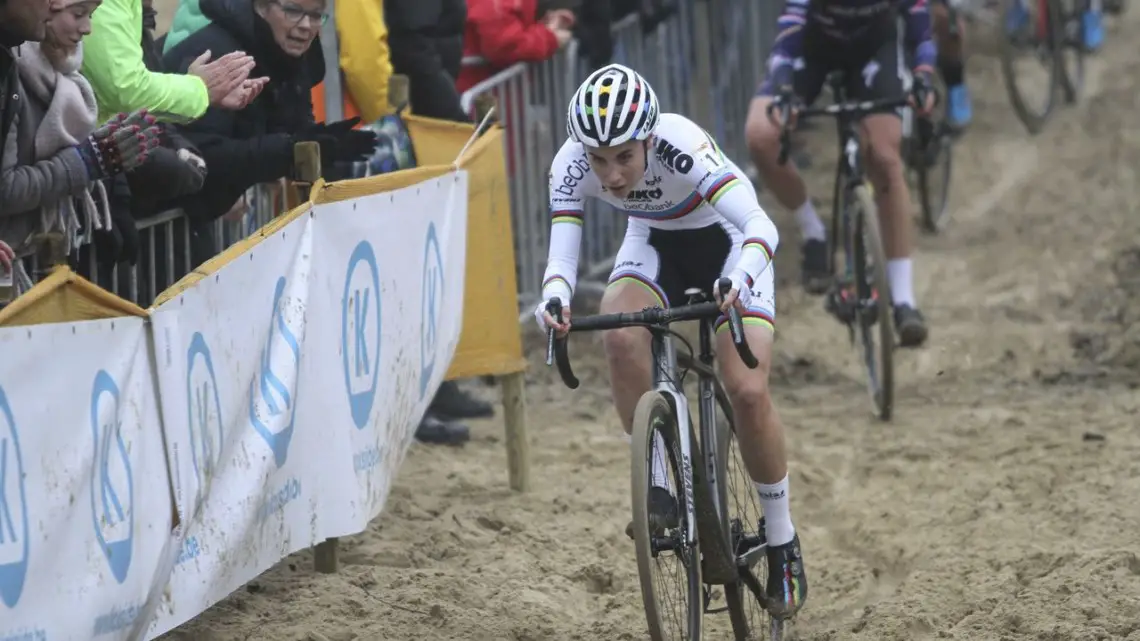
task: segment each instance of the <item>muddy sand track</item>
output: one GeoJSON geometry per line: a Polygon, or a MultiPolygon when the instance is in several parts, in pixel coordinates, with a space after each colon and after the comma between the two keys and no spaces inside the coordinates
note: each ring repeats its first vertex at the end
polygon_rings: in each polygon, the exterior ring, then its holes
{"type": "MultiPolygon", "coordinates": [[[[1140,379],[1140,103],[1140,59],[1135,54],[1136,11],[1111,30],[1107,48],[1092,65],[1089,95],[1081,106],[1063,111],[1042,136],[1029,140],[1009,108],[995,60],[973,60],[976,126],[958,149],[955,200],[958,216],[943,236],[921,238],[916,285],[933,330],[926,349],[900,354],[896,419],[886,426],[869,418],[862,383],[844,332],[796,287],[796,235],[786,216],[774,208],[785,232],[779,272],[778,328],[773,386],[790,435],[793,508],[810,575],[811,594],[795,630],[803,640],[1140,640],[1140,504],[1140,434],[1136,429],[1140,379]]],[[[578,337],[572,347],[583,388],[573,393],[556,383],[533,348],[529,392],[535,491],[524,497],[508,491],[500,420],[475,424],[475,440],[462,450],[415,446],[392,493],[387,511],[367,532],[344,542],[340,575],[316,575],[308,552],[297,554],[166,639],[218,640],[613,640],[645,638],[633,548],[622,532],[629,517],[628,452],[611,409],[597,345],[578,337]]],[[[812,182],[816,195],[830,192],[830,142],[821,129],[812,182]]],[[[729,639],[727,616],[708,617],[709,639],[729,639]]]]}

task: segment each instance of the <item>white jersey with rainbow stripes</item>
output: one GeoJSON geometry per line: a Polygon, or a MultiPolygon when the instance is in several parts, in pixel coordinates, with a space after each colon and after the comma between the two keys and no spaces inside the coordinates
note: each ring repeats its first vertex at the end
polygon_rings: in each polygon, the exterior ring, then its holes
{"type": "Polygon", "coordinates": [[[680,114],[662,113],[652,141],[654,146],[651,154],[647,154],[647,169],[642,179],[622,200],[607,191],[593,172],[582,144],[567,139],[553,160],[550,177],[550,205],[554,222],[580,222],[585,198],[598,198],[631,217],[642,219],[651,227],[666,229],[694,229],[708,226],[725,219],[715,208],[719,199],[741,180],[746,180],[742,171],[722,154],[715,142],[701,127],[680,114]]]}

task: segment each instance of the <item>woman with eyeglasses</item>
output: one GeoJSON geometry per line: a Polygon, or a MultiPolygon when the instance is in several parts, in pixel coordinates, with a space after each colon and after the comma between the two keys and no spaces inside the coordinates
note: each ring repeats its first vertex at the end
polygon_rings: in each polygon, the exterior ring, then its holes
{"type": "Polygon", "coordinates": [[[325,63],[317,37],[329,14],[324,0],[199,0],[197,8],[206,24],[196,29],[186,23],[193,12],[188,9],[177,13],[170,33],[184,36],[180,41],[169,42],[163,59],[167,69],[186,71],[194,61],[207,52],[216,57],[240,50],[252,56],[256,65],[250,77],[268,79],[265,88],[247,107],[237,112],[210,108],[202,118],[183,127],[183,133],[199,149],[209,170],[202,190],[184,205],[192,226],[193,263],[199,264],[216,254],[212,222],[227,213],[248,189],[260,183],[272,182],[292,175],[294,143],[313,140],[320,144],[323,167],[330,168],[336,163],[363,160],[373,151],[375,133],[351,129],[355,122],[314,123],[310,91],[323,79],[325,63]]]}

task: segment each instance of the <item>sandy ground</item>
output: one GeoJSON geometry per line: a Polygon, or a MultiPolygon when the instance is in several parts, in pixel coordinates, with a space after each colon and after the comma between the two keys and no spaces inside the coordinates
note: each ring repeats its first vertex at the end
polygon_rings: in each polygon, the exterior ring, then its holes
{"type": "MultiPolygon", "coordinates": [[[[1013,118],[993,60],[974,59],[976,127],[958,149],[954,220],[943,236],[921,238],[916,286],[934,332],[928,348],[897,355],[900,383],[894,423],[872,421],[845,333],[795,286],[795,232],[781,214],[786,231],[778,301],[779,331],[773,386],[789,430],[794,514],[805,552],[812,594],[794,629],[800,639],[1021,641],[1117,639],[1140,641],[1140,564],[1136,544],[1140,523],[1140,435],[1135,430],[1140,378],[1140,211],[1140,136],[1135,12],[1114,28],[1089,80],[1091,94],[1031,141],[1013,118]]],[[[609,403],[606,380],[587,338],[575,340],[583,388],[574,393],[556,385],[533,349],[529,393],[535,489],[524,497],[507,490],[501,422],[475,423],[475,440],[462,449],[413,447],[384,514],[367,532],[343,542],[343,570],[333,577],[314,574],[310,552],[296,555],[165,639],[202,641],[271,640],[620,640],[646,637],[633,551],[622,531],[629,517],[628,454],[609,403]]],[[[726,616],[708,616],[709,639],[730,639],[726,616]]],[[[812,184],[826,195],[830,165],[821,154],[812,184]]]]}

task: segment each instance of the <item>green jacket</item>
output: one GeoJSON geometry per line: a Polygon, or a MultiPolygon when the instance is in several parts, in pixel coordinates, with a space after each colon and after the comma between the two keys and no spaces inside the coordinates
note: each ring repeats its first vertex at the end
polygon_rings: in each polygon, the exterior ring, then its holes
{"type": "Polygon", "coordinates": [[[181,0],[173,18],[172,23],[164,44],[163,53],[169,52],[173,47],[190,35],[210,24],[210,20],[201,12],[198,0],[181,0]]]}
{"type": "Polygon", "coordinates": [[[141,46],[143,24],[141,0],[104,0],[98,10],[92,16],[92,32],[84,38],[84,58],[81,72],[88,79],[94,90],[98,105],[100,123],[120,112],[128,113],[145,107],[160,120],[171,122],[187,122],[202,117],[209,105],[209,96],[204,82],[196,76],[150,72],[144,64],[141,46]]]}

